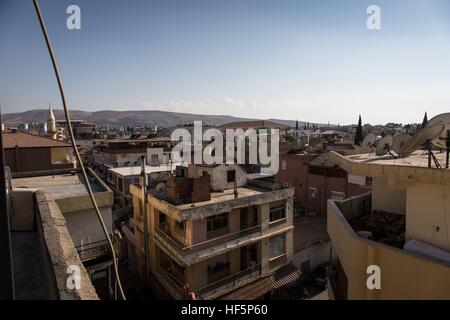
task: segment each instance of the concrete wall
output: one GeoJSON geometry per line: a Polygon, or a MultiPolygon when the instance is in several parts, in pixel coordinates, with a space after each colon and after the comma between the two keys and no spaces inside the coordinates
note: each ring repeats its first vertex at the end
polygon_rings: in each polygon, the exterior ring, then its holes
{"type": "MultiPolygon", "coordinates": [[[[67,229],[68,229],[75,246],[106,240],[105,236],[99,222],[95,212],[92,208],[91,210],[85,210],[76,212],[64,213],[63,214],[67,222],[67,229]]],[[[109,233],[112,234],[112,212],[111,207],[100,208],[101,214],[109,233]]]]}
{"type": "Polygon", "coordinates": [[[331,244],[330,242],[318,242],[306,248],[296,251],[293,255],[293,262],[297,267],[301,267],[303,263],[309,261],[309,267],[311,271],[321,264],[329,261],[331,244]]]}
{"type": "Polygon", "coordinates": [[[442,264],[430,259],[406,253],[401,250],[357,237],[334,202],[329,202],[327,228],[332,244],[333,257],[338,257],[348,280],[348,299],[450,299],[450,266],[442,264]],[[381,290],[369,290],[366,285],[367,277],[367,269],[368,265],[378,265],[381,269],[381,290]]]}
{"type": "Polygon", "coordinates": [[[450,251],[450,243],[448,242],[447,233],[450,233],[450,186],[443,186],[428,184],[414,184],[407,188],[407,196],[406,211],[407,215],[406,224],[406,241],[414,239],[429,243],[444,250],[450,251]]]}
{"type": "Polygon", "coordinates": [[[65,147],[60,147],[56,148],[51,148],[51,161],[52,163],[63,162],[67,162],[67,158],[69,153],[69,148],[65,147]]]}
{"type": "Polygon", "coordinates": [[[372,188],[372,209],[377,210],[394,213],[401,214],[405,214],[406,210],[406,191],[405,187],[401,188],[396,185],[389,184],[387,179],[383,177],[373,177],[372,188]]]}

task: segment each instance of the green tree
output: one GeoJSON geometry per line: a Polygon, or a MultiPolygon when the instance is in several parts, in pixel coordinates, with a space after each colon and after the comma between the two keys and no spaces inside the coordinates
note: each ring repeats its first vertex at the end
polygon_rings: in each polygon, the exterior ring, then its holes
{"type": "Polygon", "coordinates": [[[355,142],[354,140],[355,145],[361,145],[362,141],[363,141],[362,124],[361,115],[359,115],[358,125],[356,131],[355,138],[355,142]]]}

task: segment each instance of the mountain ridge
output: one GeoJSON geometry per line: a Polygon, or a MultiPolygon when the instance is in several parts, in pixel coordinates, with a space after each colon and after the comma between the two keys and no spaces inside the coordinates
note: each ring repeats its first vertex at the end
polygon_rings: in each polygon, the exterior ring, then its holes
{"type": "MultiPolygon", "coordinates": [[[[191,123],[195,120],[211,125],[220,125],[231,122],[237,121],[268,120],[280,123],[291,127],[295,127],[295,120],[274,119],[262,119],[238,117],[227,115],[205,115],[156,110],[135,110],[125,111],[104,109],[104,110],[93,111],[71,110],[70,115],[73,120],[85,120],[93,122],[99,125],[108,125],[121,127],[128,126],[142,126],[146,125],[151,127],[156,126],[170,128],[185,123],[191,123]]],[[[16,125],[20,123],[45,122],[47,115],[47,109],[34,109],[23,112],[9,113],[2,114],[2,121],[8,125],[16,125]]],[[[52,109],[57,120],[64,119],[64,114],[62,109],[52,109]]],[[[303,126],[305,122],[299,120],[299,126],[303,126]]],[[[317,124],[320,126],[327,126],[324,124],[317,124]]]]}

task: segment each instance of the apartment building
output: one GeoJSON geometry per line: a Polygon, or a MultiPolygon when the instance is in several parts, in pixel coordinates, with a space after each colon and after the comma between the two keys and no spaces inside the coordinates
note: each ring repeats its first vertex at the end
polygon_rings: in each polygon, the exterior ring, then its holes
{"type": "MultiPolygon", "coordinates": [[[[19,221],[28,221],[30,229],[34,221],[22,216],[27,214],[27,209],[32,203],[33,199],[30,195],[42,189],[54,201],[63,217],[72,242],[98,294],[101,299],[110,299],[114,297],[114,277],[112,256],[108,246],[107,241],[91,203],[82,174],[73,170],[66,173],[46,176],[37,176],[12,179],[13,196],[15,200],[12,206],[12,215],[19,221]]],[[[88,168],[88,179],[109,234],[113,236],[112,206],[113,202],[113,193],[109,188],[92,170],[88,168]]]]}
{"type": "MultiPolygon", "coordinates": [[[[182,299],[187,297],[199,299],[258,299],[268,295],[271,291],[293,282],[300,278],[301,272],[292,264],[293,252],[293,230],[292,211],[294,190],[282,184],[248,180],[245,171],[238,165],[190,165],[186,167],[178,166],[174,175],[169,178],[165,195],[146,194],[149,237],[148,242],[148,265],[150,273],[163,288],[167,298],[182,299]]],[[[132,184],[131,189],[135,211],[133,219],[135,254],[139,259],[139,267],[141,275],[145,275],[144,244],[145,239],[144,232],[142,189],[132,184]]]]}
{"type": "MultiPolygon", "coordinates": [[[[329,298],[341,299],[450,299],[450,242],[449,238],[450,218],[450,169],[442,169],[428,168],[428,156],[422,151],[417,151],[408,157],[397,159],[387,156],[378,157],[370,154],[354,154],[331,152],[330,157],[338,165],[351,174],[372,177],[372,192],[345,200],[332,200],[328,201],[327,226],[332,245],[331,267],[329,274],[329,298]],[[368,288],[367,281],[373,267],[379,267],[380,286],[368,288]]],[[[435,153],[438,160],[445,164],[445,153],[435,153]]]]}

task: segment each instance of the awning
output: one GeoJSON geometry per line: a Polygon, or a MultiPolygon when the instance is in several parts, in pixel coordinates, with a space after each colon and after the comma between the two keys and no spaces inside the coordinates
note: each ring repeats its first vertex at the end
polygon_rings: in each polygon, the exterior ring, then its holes
{"type": "Polygon", "coordinates": [[[220,299],[227,300],[254,300],[262,296],[271,290],[278,289],[286,285],[292,284],[302,277],[303,272],[297,267],[292,263],[285,266],[278,270],[273,274],[259,279],[236,290],[221,297],[220,299]]]}
{"type": "Polygon", "coordinates": [[[301,270],[293,264],[291,263],[280,269],[272,275],[268,276],[269,280],[272,282],[274,289],[278,289],[282,287],[287,285],[292,284],[301,278],[302,274],[301,270]]]}

